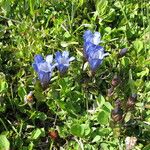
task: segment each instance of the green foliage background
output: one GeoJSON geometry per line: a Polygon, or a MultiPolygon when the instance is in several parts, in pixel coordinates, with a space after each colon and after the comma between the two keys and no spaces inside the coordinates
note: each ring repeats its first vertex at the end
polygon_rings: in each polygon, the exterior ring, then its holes
{"type": "Polygon", "coordinates": [[[149,140],[150,142],[150,86],[149,76],[150,54],[150,4],[148,0],[136,1],[138,0],[48,0],[0,0],[0,150],[11,149],[27,150],[38,149],[44,149],[44,150],[61,147],[62,149],[73,150],[83,149],[88,150],[93,150],[102,149],[107,150],[125,149],[125,138],[128,136],[134,136],[138,139],[135,149],[150,149],[149,140]],[[68,73],[64,77],[60,77],[58,72],[54,71],[49,88],[44,91],[39,87],[39,83],[35,81],[37,76],[32,67],[34,55],[39,54],[45,55],[52,54],[59,50],[68,50],[72,56],[77,58],[70,66],[68,73]],[[101,32],[103,44],[106,51],[110,53],[110,56],[106,58],[93,78],[90,74],[89,67],[85,63],[83,71],[83,32],[88,29],[101,32]],[[114,107],[114,102],[117,98],[121,99],[125,117],[123,123],[114,123],[110,117],[111,111],[114,107]],[[125,104],[128,97],[133,93],[138,93],[138,98],[136,104],[135,109],[128,112],[125,111],[125,104]],[[116,87],[113,96],[109,97],[106,92],[110,88],[112,78],[116,73],[121,79],[120,85],[116,87]],[[33,103],[24,104],[24,98],[30,91],[34,91],[33,103]],[[59,135],[59,140],[52,140],[48,133],[53,130],[57,130],[59,135]],[[118,60],[117,55],[122,48],[128,48],[127,54],[118,60]]]}

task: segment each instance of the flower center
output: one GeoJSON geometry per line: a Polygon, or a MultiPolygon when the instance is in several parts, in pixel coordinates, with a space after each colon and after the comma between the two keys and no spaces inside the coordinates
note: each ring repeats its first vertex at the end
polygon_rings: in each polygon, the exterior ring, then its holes
{"type": "Polygon", "coordinates": [[[47,62],[43,62],[45,63],[40,63],[38,67],[39,69],[40,70],[46,72],[50,72],[51,70],[52,69],[48,66],[47,62]]]}
{"type": "Polygon", "coordinates": [[[63,64],[67,64],[68,62],[68,60],[66,58],[62,57],[60,61],[62,65],[63,64]]]}
{"type": "Polygon", "coordinates": [[[99,50],[98,51],[94,53],[92,57],[95,59],[103,59],[103,52],[99,50]]]}

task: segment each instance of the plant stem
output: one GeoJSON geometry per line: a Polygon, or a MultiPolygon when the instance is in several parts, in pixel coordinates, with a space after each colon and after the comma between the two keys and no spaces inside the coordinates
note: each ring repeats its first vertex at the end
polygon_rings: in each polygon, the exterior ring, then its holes
{"type": "Polygon", "coordinates": [[[52,141],[50,145],[50,149],[48,150],[52,150],[54,141],[52,141]]]}
{"type": "Polygon", "coordinates": [[[0,119],[0,120],[4,127],[7,132],[8,130],[5,124],[1,118],[0,119]]]}

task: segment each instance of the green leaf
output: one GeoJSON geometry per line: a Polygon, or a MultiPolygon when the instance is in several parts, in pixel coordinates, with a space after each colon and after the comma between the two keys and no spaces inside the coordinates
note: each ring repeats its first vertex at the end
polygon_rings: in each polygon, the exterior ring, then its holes
{"type": "MultiPolygon", "coordinates": [[[[111,8],[110,8],[109,12],[105,19],[105,21],[110,22],[112,22],[115,18],[116,14],[115,9],[111,8]]],[[[109,33],[110,33],[110,32],[109,31],[109,33]]]]}
{"type": "Polygon", "coordinates": [[[96,3],[96,10],[97,10],[99,15],[101,16],[105,14],[107,6],[108,6],[108,1],[106,0],[97,0],[96,3]]]}
{"type": "Polygon", "coordinates": [[[140,52],[143,48],[143,42],[139,40],[136,40],[134,43],[134,48],[138,51],[136,52],[140,52]]]}
{"type": "Polygon", "coordinates": [[[79,0],[78,3],[78,7],[81,7],[83,5],[84,1],[85,0],[79,0]]]}
{"type": "Polygon", "coordinates": [[[33,3],[34,1],[33,0],[29,0],[30,12],[31,15],[34,16],[34,8],[33,3]]]}
{"type": "Polygon", "coordinates": [[[4,135],[0,135],[0,150],[9,150],[10,148],[10,144],[6,136],[4,135]]]}
{"type": "Polygon", "coordinates": [[[108,112],[107,114],[105,111],[101,111],[98,115],[97,120],[98,118],[98,122],[103,125],[104,125],[108,124],[109,118],[108,112]]]}
{"type": "Polygon", "coordinates": [[[0,81],[0,93],[7,91],[8,87],[8,85],[6,81],[2,81],[1,83],[0,81]]]}
{"type": "Polygon", "coordinates": [[[17,73],[17,77],[20,78],[25,74],[25,70],[23,69],[22,69],[17,73]]]}
{"type": "Polygon", "coordinates": [[[56,100],[56,102],[59,106],[61,109],[66,110],[66,103],[65,102],[60,100],[56,100]]]}
{"type": "Polygon", "coordinates": [[[131,114],[132,116],[131,112],[127,112],[126,116],[125,117],[125,122],[128,122],[131,118],[131,114]]]}
{"type": "Polygon", "coordinates": [[[111,128],[100,128],[99,133],[100,136],[104,136],[109,134],[111,132],[111,128]]]}
{"type": "Polygon", "coordinates": [[[81,137],[83,137],[84,134],[84,130],[83,126],[82,126],[78,124],[74,125],[71,127],[71,133],[76,136],[81,137]]]}
{"type": "Polygon", "coordinates": [[[43,112],[39,112],[37,111],[35,112],[36,111],[32,112],[30,118],[34,119],[36,119],[34,118],[39,119],[43,121],[47,119],[47,115],[43,112]]]}
{"type": "Polygon", "coordinates": [[[92,141],[92,143],[97,142],[101,139],[101,136],[97,135],[96,135],[92,141]]]}
{"type": "Polygon", "coordinates": [[[32,150],[34,146],[33,142],[30,142],[29,146],[28,144],[28,150],[32,150]]]}
{"type": "Polygon", "coordinates": [[[23,86],[19,86],[18,90],[18,94],[21,100],[23,100],[25,95],[27,94],[25,88],[23,86]]]}
{"type": "Polygon", "coordinates": [[[62,41],[61,44],[62,47],[67,47],[68,45],[68,43],[64,41],[62,41]]]}
{"type": "Polygon", "coordinates": [[[118,8],[121,8],[121,5],[119,1],[115,1],[114,6],[118,8]]]}
{"type": "Polygon", "coordinates": [[[39,138],[42,133],[40,129],[38,128],[36,129],[32,132],[30,139],[32,140],[35,140],[39,138]]]}
{"type": "Polygon", "coordinates": [[[38,118],[43,121],[47,119],[47,115],[46,114],[42,112],[38,112],[36,115],[36,118],[38,118]]]}
{"type": "Polygon", "coordinates": [[[100,106],[101,108],[103,106],[105,102],[105,98],[101,95],[96,99],[98,103],[100,106]]]}
{"type": "Polygon", "coordinates": [[[149,74],[149,69],[147,67],[143,69],[146,69],[144,70],[139,73],[137,73],[137,76],[142,78],[142,77],[150,75],[149,74]]]}
{"type": "Polygon", "coordinates": [[[142,150],[150,150],[150,144],[149,144],[145,146],[142,150]]]}
{"type": "Polygon", "coordinates": [[[8,85],[5,78],[5,74],[2,72],[0,72],[0,93],[5,92],[7,91],[8,87],[8,85]]]}
{"type": "Polygon", "coordinates": [[[102,149],[103,150],[109,150],[108,145],[107,143],[101,143],[101,145],[100,145],[102,149]]]}
{"type": "Polygon", "coordinates": [[[104,30],[108,33],[112,32],[111,31],[111,28],[110,27],[106,27],[104,30]]]}
{"type": "Polygon", "coordinates": [[[129,66],[130,62],[130,59],[126,57],[123,57],[121,60],[121,64],[126,67],[129,66]]]}
{"type": "Polygon", "coordinates": [[[68,38],[71,37],[70,33],[69,32],[65,32],[64,35],[64,37],[68,38]]]}
{"type": "Polygon", "coordinates": [[[84,128],[84,136],[86,136],[90,134],[91,130],[89,126],[89,124],[81,124],[81,127],[84,128]]]}
{"type": "Polygon", "coordinates": [[[104,105],[110,110],[114,109],[113,108],[112,106],[109,102],[105,102],[104,105]]]}

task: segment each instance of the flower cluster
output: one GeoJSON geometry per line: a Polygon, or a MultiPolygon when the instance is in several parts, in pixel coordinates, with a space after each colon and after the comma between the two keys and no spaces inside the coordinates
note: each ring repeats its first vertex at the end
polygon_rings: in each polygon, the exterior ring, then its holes
{"type": "Polygon", "coordinates": [[[97,71],[96,70],[100,65],[101,63],[102,65],[102,62],[105,56],[109,55],[107,52],[106,54],[103,47],[98,45],[101,41],[100,38],[101,40],[101,36],[99,32],[95,32],[94,35],[90,30],[86,30],[88,31],[85,31],[83,36],[84,42],[84,56],[89,63],[91,71],[93,72],[97,71]]]}
{"type": "Polygon", "coordinates": [[[44,61],[44,58],[40,55],[36,55],[34,58],[34,63],[32,65],[35,71],[37,72],[39,80],[40,80],[42,87],[46,88],[48,85],[50,81],[52,74],[54,68],[57,67],[61,75],[62,74],[66,73],[66,72],[69,66],[69,62],[74,60],[75,58],[73,57],[69,58],[69,52],[67,51],[62,52],[62,55],[60,51],[56,52],[54,62],[53,64],[53,55],[48,55],[44,61]]]}
{"type": "MultiPolygon", "coordinates": [[[[40,55],[36,55],[34,59],[34,63],[32,65],[35,71],[37,72],[39,80],[40,80],[42,87],[46,88],[48,85],[50,81],[54,68],[57,67],[61,75],[67,72],[69,65],[69,63],[75,59],[74,57],[69,57],[69,52],[67,51],[62,52],[62,53],[59,51],[55,53],[55,58],[53,63],[53,55],[50,55],[46,56],[45,61],[44,58],[40,55]]],[[[83,36],[84,42],[84,55],[86,59],[89,63],[91,71],[93,72],[97,71],[96,70],[102,62],[105,56],[109,55],[107,52],[106,54],[103,47],[98,45],[101,41],[101,36],[99,32],[94,32],[93,34],[90,30],[86,30],[88,31],[85,31],[83,36]]]]}

